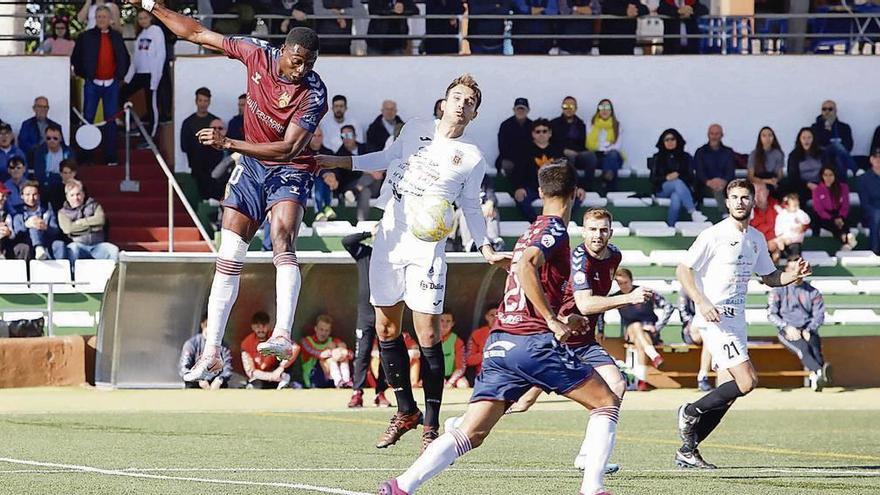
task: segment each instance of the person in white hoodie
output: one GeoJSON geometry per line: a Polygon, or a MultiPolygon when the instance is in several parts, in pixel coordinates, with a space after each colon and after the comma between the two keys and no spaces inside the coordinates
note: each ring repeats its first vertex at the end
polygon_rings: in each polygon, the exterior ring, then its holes
{"type": "Polygon", "coordinates": [[[145,121],[149,122],[149,129],[151,136],[155,136],[159,120],[159,113],[157,99],[157,91],[165,65],[166,51],[164,34],[161,28],[153,23],[154,19],[153,14],[142,9],[137,15],[138,34],[135,43],[135,50],[133,61],[125,77],[125,86],[122,91],[122,100],[127,101],[138,90],[143,89],[146,98],[147,110],[145,121]]]}

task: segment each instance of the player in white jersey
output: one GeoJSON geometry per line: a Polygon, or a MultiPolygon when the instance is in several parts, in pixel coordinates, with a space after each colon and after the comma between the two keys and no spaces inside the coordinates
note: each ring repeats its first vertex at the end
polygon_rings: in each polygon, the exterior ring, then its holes
{"type": "Polygon", "coordinates": [[[439,316],[443,311],[446,282],[445,241],[453,201],[458,204],[482,254],[489,263],[505,263],[509,258],[495,252],[486,236],[486,227],[480,204],[480,187],[485,173],[486,163],[480,150],[465,134],[466,125],[477,116],[481,95],[478,85],[470,75],[462,75],[449,85],[442,103],[443,115],[439,121],[413,119],[403,127],[399,136],[390,147],[383,151],[355,157],[317,156],[317,163],[324,168],[341,168],[367,172],[387,170],[378,206],[385,211],[375,238],[370,268],[371,303],[376,307],[376,325],[382,363],[389,383],[394,389],[399,409],[376,444],[379,449],[396,443],[404,433],[423,423],[422,448],[439,436],[439,411],[442,398],[445,367],[439,328],[439,316]],[[411,309],[421,352],[421,369],[426,408],[424,416],[418,408],[413,397],[409,375],[409,357],[401,333],[401,321],[405,305],[411,309]],[[432,218],[436,213],[428,210],[440,205],[437,229],[424,229],[424,217],[432,218]]]}
{"type": "Polygon", "coordinates": [[[778,270],[771,260],[764,235],[749,225],[755,194],[754,186],[748,180],[738,179],[727,184],[725,200],[730,216],[700,233],[677,270],[677,276],[683,288],[695,303],[696,313],[692,324],[701,329],[704,345],[709,349],[718,371],[718,387],[693,403],[681,406],[678,411],[678,425],[683,446],[676,452],[675,461],[679,467],[710,469],[716,468],[701,457],[698,446],[713,430],[736,399],[747,394],[757,386],[757,372],[748,357],[745,311],[747,286],[753,272],[757,273],[764,284],[773,287],[785,286],[810,275],[811,266],[801,258],[796,270],[790,272],[778,270]]]}

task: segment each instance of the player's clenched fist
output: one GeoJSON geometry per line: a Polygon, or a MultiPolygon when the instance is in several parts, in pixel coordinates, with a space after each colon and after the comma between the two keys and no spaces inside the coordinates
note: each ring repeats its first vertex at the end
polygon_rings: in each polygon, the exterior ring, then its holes
{"type": "Polygon", "coordinates": [[[551,330],[558,341],[564,343],[571,335],[572,331],[570,327],[561,321],[555,318],[547,320],[548,328],[551,330]]]}
{"type": "Polygon", "coordinates": [[[196,137],[202,145],[209,146],[219,150],[222,150],[227,139],[222,135],[218,129],[206,128],[197,132],[196,137]]]}
{"type": "Polygon", "coordinates": [[[631,300],[630,304],[640,304],[648,301],[653,298],[653,292],[650,288],[638,287],[630,292],[630,296],[631,300]]]}

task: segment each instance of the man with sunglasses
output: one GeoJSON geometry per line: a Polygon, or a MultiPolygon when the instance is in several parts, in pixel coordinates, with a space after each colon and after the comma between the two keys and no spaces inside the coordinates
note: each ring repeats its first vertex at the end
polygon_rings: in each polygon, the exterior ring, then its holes
{"type": "Polygon", "coordinates": [[[847,170],[854,173],[859,169],[851,155],[854,146],[851,127],[838,119],[836,103],[831,100],[825,100],[821,106],[821,113],[811,127],[817,143],[823,151],[823,161],[835,163],[841,176],[845,178],[847,170]]]}
{"type": "MultiPolygon", "coordinates": [[[[572,96],[566,96],[561,103],[562,114],[551,121],[552,141],[561,146],[568,163],[581,171],[585,170],[589,153],[585,148],[586,136],[586,123],[576,115],[578,108],[577,100],[572,96]]],[[[582,200],[585,194],[585,186],[594,180],[594,176],[580,178],[575,199],[582,200]]],[[[594,166],[592,172],[596,171],[594,166]]]]}
{"type": "Polygon", "coordinates": [[[7,164],[5,169],[9,178],[3,183],[8,192],[7,200],[5,204],[5,210],[10,214],[14,214],[23,203],[21,195],[21,191],[26,181],[25,175],[26,173],[26,165],[22,158],[15,156],[10,159],[7,164]]]}
{"type": "Polygon", "coordinates": [[[72,157],[72,153],[69,147],[63,143],[62,132],[60,127],[51,123],[45,132],[45,141],[33,150],[32,168],[36,178],[44,189],[56,187],[61,181],[61,162],[72,157]]]}
{"type": "MultiPolygon", "coordinates": [[[[60,124],[48,118],[48,113],[50,108],[48,99],[44,96],[38,96],[34,101],[33,106],[34,116],[22,122],[20,130],[18,134],[18,145],[25,153],[32,153],[34,148],[44,143],[47,129],[52,126],[61,129],[60,124]]],[[[61,143],[64,144],[63,133],[61,139],[61,143]]]]}
{"type": "Polygon", "coordinates": [[[19,147],[14,144],[14,135],[11,127],[8,123],[0,121],[0,180],[5,181],[10,178],[10,174],[6,171],[8,162],[14,157],[20,158],[26,165],[26,155],[19,147]]]}
{"type": "Polygon", "coordinates": [[[560,144],[556,143],[551,139],[553,135],[550,121],[542,117],[533,121],[531,128],[531,137],[532,141],[526,148],[518,160],[510,178],[512,183],[515,203],[520,212],[527,221],[532,222],[537,218],[537,214],[531,203],[539,197],[538,188],[538,172],[541,167],[564,157],[563,149],[560,144]]]}

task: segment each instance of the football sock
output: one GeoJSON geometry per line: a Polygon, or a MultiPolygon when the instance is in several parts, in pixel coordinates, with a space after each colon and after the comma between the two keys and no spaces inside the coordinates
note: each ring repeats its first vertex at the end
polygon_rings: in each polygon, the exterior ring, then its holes
{"type": "Polygon", "coordinates": [[[648,358],[652,360],[658,356],[659,356],[659,354],[656,349],[652,344],[651,346],[645,347],[644,351],[648,358]]]}
{"type": "Polygon", "coordinates": [[[646,365],[642,364],[636,364],[632,369],[633,373],[638,379],[642,381],[646,381],[647,375],[647,369],[646,365]]]}
{"type": "Polygon", "coordinates": [[[733,400],[744,395],[739,389],[735,381],[729,381],[716,388],[685,408],[685,413],[691,416],[700,416],[706,412],[727,407],[733,400]]]}
{"type": "Polygon", "coordinates": [[[341,375],[340,366],[338,362],[331,360],[327,361],[331,379],[333,380],[334,386],[338,388],[341,384],[343,380],[341,375]]]}
{"type": "Polygon", "coordinates": [[[240,276],[243,267],[248,245],[239,235],[224,228],[221,232],[221,243],[215,267],[215,272],[208,301],[207,311],[208,315],[206,334],[206,354],[211,354],[218,349],[221,344],[231,309],[238,295],[240,276]]]}
{"type": "Polygon", "coordinates": [[[348,362],[340,362],[339,365],[341,376],[342,383],[346,383],[351,381],[351,375],[350,366],[348,362]]]}
{"type": "Polygon", "coordinates": [[[289,339],[298,300],[301,283],[301,275],[298,264],[296,254],[291,252],[278,253],[273,258],[273,263],[276,268],[276,323],[271,337],[282,336],[289,339]]]}
{"type": "Polygon", "coordinates": [[[438,343],[430,347],[424,347],[420,346],[421,356],[421,372],[422,382],[425,399],[425,408],[424,425],[430,427],[439,428],[440,407],[441,407],[444,386],[445,362],[443,352],[442,343],[438,343]]]}
{"type": "Polygon", "coordinates": [[[438,474],[471,449],[470,441],[466,435],[456,428],[441,435],[433,441],[407,471],[397,478],[398,486],[406,492],[412,494],[424,483],[438,474]]]}
{"type": "Polygon", "coordinates": [[[410,381],[409,366],[410,359],[402,335],[395,339],[388,341],[379,341],[380,356],[386,379],[389,385],[393,388],[398,406],[398,411],[404,413],[413,413],[417,408],[413,395],[410,381]]]}
{"type": "Polygon", "coordinates": [[[586,456],[582,483],[580,492],[584,494],[593,494],[604,489],[604,471],[614,446],[619,413],[619,406],[608,406],[593,409],[590,414],[590,418],[587,425],[584,444],[586,448],[586,456]]]}
{"type": "Polygon", "coordinates": [[[700,381],[707,378],[708,378],[708,373],[702,370],[700,370],[698,371],[697,380],[700,381]]]}
{"type": "Polygon", "coordinates": [[[707,412],[701,416],[699,422],[695,425],[695,429],[697,437],[697,443],[701,442],[710,435],[713,430],[717,427],[721,420],[733,404],[726,405],[727,406],[707,412]]]}

